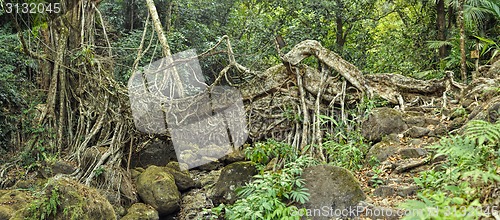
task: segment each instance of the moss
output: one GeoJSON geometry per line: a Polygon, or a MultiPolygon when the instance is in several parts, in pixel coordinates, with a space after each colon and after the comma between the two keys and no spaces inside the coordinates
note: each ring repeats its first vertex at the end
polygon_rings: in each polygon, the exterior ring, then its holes
{"type": "Polygon", "coordinates": [[[159,219],[159,217],[158,213],[152,206],[142,203],[135,203],[128,209],[128,213],[122,218],[120,219],[125,220],[139,220],[137,219],[144,220],[155,220],[159,219]]]}
{"type": "Polygon", "coordinates": [[[167,215],[173,213],[179,209],[180,198],[180,194],[176,185],[174,176],[166,171],[164,167],[159,167],[154,165],[147,168],[138,178],[136,184],[139,195],[144,202],[154,207],[158,211],[160,215],[167,215]]]}
{"type": "Polygon", "coordinates": [[[13,213],[25,207],[32,199],[29,192],[28,191],[10,190],[0,190],[0,219],[8,219],[12,217],[13,213]]]}
{"type": "Polygon", "coordinates": [[[81,184],[73,180],[62,178],[51,178],[48,182],[43,192],[39,195],[37,199],[32,202],[24,208],[15,213],[12,219],[16,220],[25,219],[34,219],[75,220],[112,220],[116,219],[114,210],[110,203],[100,194],[94,189],[81,184]]]}
{"type": "Polygon", "coordinates": [[[220,175],[218,180],[213,189],[212,196],[211,196],[213,201],[218,204],[220,203],[231,204],[235,202],[237,198],[235,189],[244,185],[249,182],[256,173],[257,175],[257,169],[255,163],[246,161],[244,162],[237,162],[230,164],[223,168],[220,175]]]}

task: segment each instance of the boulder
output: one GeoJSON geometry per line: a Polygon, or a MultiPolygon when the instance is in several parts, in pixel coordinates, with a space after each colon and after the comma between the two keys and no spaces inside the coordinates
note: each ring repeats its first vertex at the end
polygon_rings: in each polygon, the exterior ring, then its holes
{"type": "Polygon", "coordinates": [[[173,176],[175,180],[175,183],[177,187],[180,191],[184,191],[194,187],[200,186],[200,184],[196,182],[192,179],[190,174],[189,171],[185,170],[181,170],[178,162],[173,161],[166,165],[165,170],[173,176]]]}
{"type": "Polygon", "coordinates": [[[160,215],[167,215],[175,212],[179,210],[180,194],[176,185],[174,176],[167,171],[164,167],[160,167],[152,165],[139,175],[136,182],[137,191],[139,195],[143,202],[150,205],[156,209],[160,215]]]}
{"type": "Polygon", "coordinates": [[[157,211],[151,206],[143,203],[135,203],[128,209],[127,213],[123,218],[122,216],[121,220],[157,220],[159,219],[159,215],[157,211]]]}
{"type": "Polygon", "coordinates": [[[424,117],[419,117],[412,116],[404,118],[404,122],[409,126],[421,126],[419,127],[425,126],[425,124],[426,122],[424,117]]]}
{"type": "Polygon", "coordinates": [[[397,134],[401,133],[406,130],[408,126],[407,126],[403,120],[402,113],[392,108],[383,107],[374,109],[370,114],[367,120],[362,123],[362,136],[371,141],[377,142],[381,140],[383,136],[395,133],[397,134]]]}
{"type": "Polygon", "coordinates": [[[310,194],[309,199],[310,200],[301,207],[306,208],[308,216],[316,220],[320,220],[324,219],[353,217],[348,210],[356,210],[358,203],[366,198],[359,183],[352,174],[351,172],[344,168],[327,165],[319,165],[306,168],[303,171],[302,177],[305,181],[305,186],[310,194]],[[316,210],[320,210],[320,215],[314,215],[317,214],[316,210]],[[323,210],[327,210],[327,212],[322,212],[323,210]]]}
{"type": "Polygon", "coordinates": [[[408,146],[418,146],[422,145],[423,141],[420,139],[412,139],[408,141],[407,142],[408,146]]]}
{"type": "Polygon", "coordinates": [[[432,125],[436,126],[436,125],[440,124],[440,120],[437,118],[425,118],[425,124],[428,125],[432,125]]]}
{"type": "Polygon", "coordinates": [[[116,216],[113,207],[106,198],[93,188],[83,185],[76,181],[60,176],[56,176],[49,180],[41,195],[38,199],[32,201],[31,203],[15,213],[11,220],[34,219],[41,219],[44,214],[45,219],[62,220],[70,219],[93,220],[115,220],[116,216]],[[56,205],[52,207],[51,203],[56,205]]]}
{"type": "Polygon", "coordinates": [[[448,128],[450,131],[461,128],[466,123],[467,119],[465,118],[454,118],[456,119],[452,120],[448,128]]]}
{"type": "Polygon", "coordinates": [[[431,130],[428,135],[433,137],[437,137],[446,135],[447,134],[449,130],[447,126],[443,124],[439,124],[433,129],[435,130],[431,130]]]}
{"type": "Polygon", "coordinates": [[[144,173],[144,169],[140,167],[136,167],[136,168],[130,170],[130,173],[131,179],[135,181],[139,176],[143,171],[144,173]]]}
{"type": "Polygon", "coordinates": [[[257,174],[257,170],[253,162],[236,162],[226,166],[222,170],[218,180],[214,186],[211,196],[211,198],[215,204],[225,203],[226,204],[231,204],[235,202],[237,198],[236,191],[235,193],[236,188],[240,187],[244,185],[251,180],[254,175],[257,174]]]}
{"type": "Polygon", "coordinates": [[[57,174],[70,174],[76,171],[76,166],[73,164],[67,161],[62,160],[58,160],[51,163],[44,163],[44,169],[40,169],[41,174],[46,178],[49,178],[54,176],[57,174]]]}
{"type": "Polygon", "coordinates": [[[413,186],[401,187],[396,190],[397,195],[401,196],[402,197],[407,197],[415,195],[418,192],[419,188],[418,186],[412,185],[413,186]]]}
{"type": "Polygon", "coordinates": [[[232,151],[228,154],[222,158],[220,159],[226,164],[230,164],[236,162],[243,161],[245,160],[245,156],[243,151],[241,150],[235,150],[233,151],[232,151]]]}

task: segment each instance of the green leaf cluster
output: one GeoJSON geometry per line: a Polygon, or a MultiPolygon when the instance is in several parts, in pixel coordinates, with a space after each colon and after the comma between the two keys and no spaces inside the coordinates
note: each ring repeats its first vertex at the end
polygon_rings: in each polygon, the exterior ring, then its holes
{"type": "Polygon", "coordinates": [[[60,204],[61,204],[59,192],[57,187],[52,187],[54,188],[48,189],[45,191],[51,195],[45,196],[41,196],[43,197],[37,200],[36,200],[32,203],[28,209],[29,213],[31,214],[30,219],[40,220],[44,220],[53,219],[57,215],[60,204]]]}
{"type": "Polygon", "coordinates": [[[223,204],[210,210],[211,214],[215,214],[214,219],[218,216],[222,216],[226,219],[298,219],[305,214],[305,210],[297,207],[298,204],[303,204],[308,201],[309,194],[304,186],[304,180],[300,178],[303,168],[317,164],[314,158],[307,156],[298,156],[298,153],[290,146],[286,144],[272,140],[266,142],[258,143],[253,147],[247,149],[246,153],[249,158],[259,164],[263,165],[272,158],[281,158],[280,160],[284,161],[282,169],[276,171],[270,170],[264,170],[266,166],[259,166],[260,172],[254,176],[253,181],[240,188],[237,189],[238,200],[232,205],[223,204]]]}

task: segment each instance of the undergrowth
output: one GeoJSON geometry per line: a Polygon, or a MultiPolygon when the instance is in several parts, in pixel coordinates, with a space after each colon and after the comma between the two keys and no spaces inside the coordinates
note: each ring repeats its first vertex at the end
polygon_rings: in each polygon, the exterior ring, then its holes
{"type": "Polygon", "coordinates": [[[361,122],[368,117],[369,113],[374,108],[386,105],[387,101],[377,98],[370,99],[366,98],[354,108],[347,111],[347,115],[343,120],[338,117],[333,117],[322,115],[318,116],[323,126],[326,124],[332,124],[333,130],[328,132],[323,143],[323,149],[325,153],[327,162],[332,165],[342,167],[352,171],[356,171],[361,169],[365,160],[365,157],[370,145],[364,138],[361,133],[361,122]]]}
{"type": "Polygon", "coordinates": [[[299,219],[306,211],[297,207],[298,205],[303,204],[308,201],[309,194],[304,186],[304,180],[300,178],[303,169],[307,167],[318,163],[314,158],[300,154],[292,146],[272,140],[267,140],[269,141],[257,143],[252,147],[245,148],[245,154],[248,159],[255,163],[260,173],[253,177],[253,181],[236,190],[239,199],[233,204],[222,204],[208,211],[215,215],[214,219],[221,217],[225,219],[299,219]],[[271,161],[276,161],[271,168],[265,165],[274,163],[271,161]]]}
{"type": "Polygon", "coordinates": [[[43,196],[39,199],[35,200],[29,207],[28,210],[30,214],[29,219],[43,220],[54,219],[58,212],[58,207],[61,204],[59,192],[57,187],[55,187],[46,190],[47,196],[43,196]]]}
{"type": "Polygon", "coordinates": [[[500,123],[492,123],[476,120],[468,123],[463,136],[457,136],[445,137],[436,145],[432,147],[436,152],[434,157],[447,156],[445,162],[431,170],[421,172],[418,177],[413,178],[417,185],[423,189],[418,194],[418,200],[413,200],[403,203],[400,207],[410,210],[422,210],[419,212],[409,212],[417,214],[408,215],[403,219],[477,219],[481,217],[489,216],[494,212],[498,213],[496,206],[491,206],[489,200],[492,190],[498,186],[500,182],[500,174],[498,168],[500,165],[500,123]]]}

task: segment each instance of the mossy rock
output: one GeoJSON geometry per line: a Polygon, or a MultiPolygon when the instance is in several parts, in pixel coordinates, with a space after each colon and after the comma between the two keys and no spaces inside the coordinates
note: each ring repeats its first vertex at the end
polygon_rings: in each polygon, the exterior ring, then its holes
{"type": "Polygon", "coordinates": [[[180,206],[180,194],[176,185],[174,176],[167,171],[164,167],[160,167],[152,165],[139,175],[136,184],[138,193],[140,197],[145,203],[150,205],[156,209],[160,215],[166,215],[171,214],[179,210],[180,206]]]}
{"type": "Polygon", "coordinates": [[[10,219],[15,211],[19,210],[23,208],[32,201],[32,197],[29,192],[25,191],[15,190],[0,190],[0,219],[10,219]]]}
{"type": "Polygon", "coordinates": [[[302,205],[306,210],[310,211],[328,209],[328,211],[333,210],[332,212],[328,212],[332,216],[314,216],[315,220],[342,218],[352,218],[355,216],[348,216],[341,215],[347,213],[341,211],[353,209],[356,210],[358,203],[366,198],[359,183],[349,170],[339,167],[328,165],[320,165],[306,168],[303,171],[302,177],[305,181],[305,186],[310,194],[309,201],[302,205]]]}
{"type": "Polygon", "coordinates": [[[60,220],[115,220],[116,216],[112,205],[96,190],[70,179],[56,176],[56,177],[50,179],[44,189],[40,197],[32,202],[24,208],[15,213],[11,220],[34,219],[40,219],[42,215],[47,219],[60,220]]]}
{"type": "Polygon", "coordinates": [[[195,181],[191,178],[190,173],[186,170],[181,170],[178,162],[173,162],[173,161],[166,165],[165,169],[168,173],[172,174],[175,180],[176,185],[180,191],[185,191],[191,188],[196,187],[201,185],[195,181]]]}
{"type": "Polygon", "coordinates": [[[397,143],[385,140],[381,141],[381,142],[377,143],[371,147],[366,156],[366,160],[369,162],[372,158],[376,158],[378,162],[382,162],[384,161],[391,156],[395,154],[399,150],[401,146],[397,143]]]}
{"type": "Polygon", "coordinates": [[[407,129],[408,127],[403,119],[402,113],[392,108],[384,107],[373,109],[369,116],[367,120],[362,123],[362,135],[370,141],[377,142],[381,140],[385,135],[393,134],[397,134],[401,133],[407,129]]]}
{"type": "Polygon", "coordinates": [[[123,218],[122,216],[121,220],[158,220],[159,216],[158,211],[155,210],[152,206],[142,203],[135,203],[128,209],[127,213],[123,218]]]}
{"type": "Polygon", "coordinates": [[[257,175],[257,170],[253,162],[235,162],[223,168],[220,175],[218,180],[214,186],[211,197],[214,203],[218,204],[223,203],[227,204],[231,204],[235,202],[237,198],[235,189],[242,186],[249,182],[256,173],[257,175]]]}

